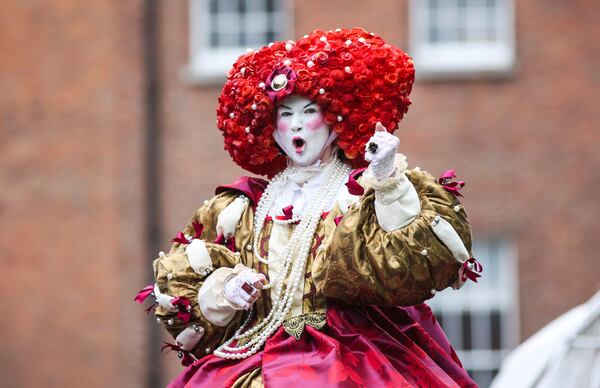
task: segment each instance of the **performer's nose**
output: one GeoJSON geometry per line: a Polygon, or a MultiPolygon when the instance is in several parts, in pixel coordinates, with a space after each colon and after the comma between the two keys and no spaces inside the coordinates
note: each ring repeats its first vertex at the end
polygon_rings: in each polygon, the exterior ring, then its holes
{"type": "Polygon", "coordinates": [[[291,123],[291,129],[293,132],[297,132],[301,130],[303,128],[303,124],[301,119],[297,116],[299,115],[294,115],[294,116],[291,123]]]}

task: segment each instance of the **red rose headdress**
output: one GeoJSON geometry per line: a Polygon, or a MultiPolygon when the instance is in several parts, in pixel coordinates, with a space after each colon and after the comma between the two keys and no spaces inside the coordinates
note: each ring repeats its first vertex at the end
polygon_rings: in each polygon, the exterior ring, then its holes
{"type": "Polygon", "coordinates": [[[325,32],[317,30],[296,42],[290,41],[272,43],[258,50],[248,52],[240,57],[229,72],[220,97],[217,112],[217,125],[224,137],[226,149],[237,164],[250,172],[272,176],[286,167],[286,157],[281,155],[272,134],[274,129],[274,110],[277,102],[294,93],[304,96],[318,103],[325,116],[325,121],[338,135],[337,144],[354,168],[366,166],[364,155],[365,144],[372,135],[376,122],[380,121],[392,133],[411,103],[409,96],[414,79],[414,69],[412,59],[401,50],[386,43],[381,37],[360,28],[352,28],[325,32]]]}

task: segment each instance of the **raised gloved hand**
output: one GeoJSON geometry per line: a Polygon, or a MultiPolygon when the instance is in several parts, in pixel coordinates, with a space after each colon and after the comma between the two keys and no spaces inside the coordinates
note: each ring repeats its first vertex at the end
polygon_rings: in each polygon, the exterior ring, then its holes
{"type": "Polygon", "coordinates": [[[233,304],[245,309],[249,309],[258,298],[262,289],[267,282],[265,275],[261,273],[257,273],[248,267],[232,278],[228,280],[223,289],[223,294],[226,299],[233,304]]]}
{"type": "Polygon", "coordinates": [[[374,135],[369,140],[366,145],[365,161],[371,162],[369,168],[377,179],[381,180],[389,177],[394,173],[395,167],[394,161],[400,142],[400,140],[395,136],[389,133],[379,121],[376,126],[374,135]]]}

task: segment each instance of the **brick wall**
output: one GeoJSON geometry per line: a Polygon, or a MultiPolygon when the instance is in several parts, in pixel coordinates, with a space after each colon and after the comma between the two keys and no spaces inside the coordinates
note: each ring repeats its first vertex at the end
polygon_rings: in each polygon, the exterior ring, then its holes
{"type": "Polygon", "coordinates": [[[2,306],[0,357],[0,387],[140,386],[144,368],[139,351],[145,342],[144,319],[130,301],[144,281],[141,233],[142,104],[139,1],[104,1],[91,3],[72,0],[50,2],[32,1],[4,1],[0,6],[0,137],[0,200],[2,280],[0,287],[2,306]]]}

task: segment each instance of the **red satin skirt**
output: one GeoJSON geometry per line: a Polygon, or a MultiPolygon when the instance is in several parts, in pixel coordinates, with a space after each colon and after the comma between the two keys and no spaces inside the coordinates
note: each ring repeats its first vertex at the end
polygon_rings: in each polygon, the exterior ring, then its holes
{"type": "Polygon", "coordinates": [[[241,377],[260,367],[265,387],[290,387],[302,384],[302,388],[349,387],[477,387],[463,368],[452,347],[437,322],[430,308],[425,304],[402,308],[397,307],[352,306],[328,300],[327,325],[319,331],[307,325],[299,341],[289,335],[281,327],[266,343],[262,351],[246,359],[240,360],[231,360],[209,355],[193,363],[171,383],[168,387],[229,387],[241,377]]]}

